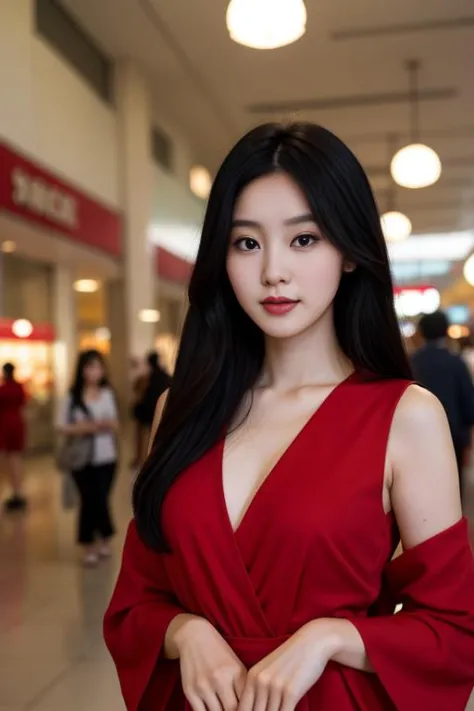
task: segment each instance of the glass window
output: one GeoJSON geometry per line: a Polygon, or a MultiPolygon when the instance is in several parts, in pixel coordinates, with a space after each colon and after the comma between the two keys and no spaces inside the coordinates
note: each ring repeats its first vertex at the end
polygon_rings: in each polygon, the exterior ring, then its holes
{"type": "Polygon", "coordinates": [[[161,166],[169,171],[173,171],[173,145],[171,139],[160,130],[155,127],[152,131],[152,154],[155,161],[161,166]]]}
{"type": "Polygon", "coordinates": [[[93,41],[76,23],[66,11],[53,0],[36,0],[36,31],[51,44],[88,82],[102,98],[108,102],[112,102],[113,88],[113,63],[98,48],[93,41]]]}

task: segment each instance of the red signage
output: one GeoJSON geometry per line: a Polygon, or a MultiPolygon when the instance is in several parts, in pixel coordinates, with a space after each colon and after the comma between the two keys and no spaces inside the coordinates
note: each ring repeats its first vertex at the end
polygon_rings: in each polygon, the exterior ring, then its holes
{"type": "Polygon", "coordinates": [[[63,234],[73,241],[93,247],[115,257],[121,254],[121,219],[117,213],[105,207],[32,162],[19,155],[6,145],[0,142],[0,209],[19,216],[43,228],[54,230],[63,234]]]}
{"type": "Polygon", "coordinates": [[[160,247],[156,247],[156,273],[164,279],[180,284],[187,285],[191,276],[193,265],[185,260],[160,247]]]}
{"type": "Polygon", "coordinates": [[[22,319],[18,320],[0,318],[0,340],[37,341],[52,343],[55,339],[55,331],[54,326],[48,323],[31,323],[22,319]]]}

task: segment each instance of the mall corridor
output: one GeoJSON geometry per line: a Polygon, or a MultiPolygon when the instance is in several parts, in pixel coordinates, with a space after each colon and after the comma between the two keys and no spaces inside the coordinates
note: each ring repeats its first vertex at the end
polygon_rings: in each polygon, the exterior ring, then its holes
{"type": "MultiPolygon", "coordinates": [[[[81,567],[74,544],[74,513],[62,511],[60,503],[60,476],[54,471],[51,460],[47,457],[30,460],[28,467],[27,492],[32,504],[27,515],[11,516],[0,515],[0,676],[0,711],[123,711],[124,707],[112,663],[102,641],[102,617],[114,583],[120,559],[121,536],[117,537],[114,557],[95,570],[85,570],[81,567]]],[[[123,466],[115,493],[115,510],[122,536],[130,516],[129,501],[131,476],[123,466]]],[[[470,479],[468,495],[472,537],[474,541],[474,477],[470,479]]],[[[474,698],[470,707],[474,711],[474,698]]]]}

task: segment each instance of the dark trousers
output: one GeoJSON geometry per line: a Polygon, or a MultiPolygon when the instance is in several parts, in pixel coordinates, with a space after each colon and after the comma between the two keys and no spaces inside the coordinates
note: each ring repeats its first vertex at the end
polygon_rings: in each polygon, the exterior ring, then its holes
{"type": "Polygon", "coordinates": [[[78,527],[78,543],[85,545],[92,544],[97,536],[103,539],[109,539],[114,533],[114,529],[109,508],[109,497],[116,470],[116,462],[102,465],[90,465],[79,471],[72,473],[80,496],[80,505],[78,527]]]}

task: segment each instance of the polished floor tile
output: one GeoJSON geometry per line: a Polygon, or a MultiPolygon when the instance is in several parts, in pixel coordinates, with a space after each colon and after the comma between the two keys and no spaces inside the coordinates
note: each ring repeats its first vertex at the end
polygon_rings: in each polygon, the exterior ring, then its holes
{"type": "MultiPolygon", "coordinates": [[[[114,584],[120,560],[120,547],[130,514],[129,501],[131,478],[128,472],[122,471],[114,493],[114,506],[119,530],[114,557],[94,570],[84,570],[80,565],[74,540],[75,514],[61,509],[61,479],[53,469],[51,459],[44,457],[29,461],[27,465],[27,487],[31,506],[25,515],[0,515],[0,711],[125,711],[115,672],[102,638],[102,618],[114,584]]],[[[474,505],[474,495],[469,497],[474,505]]]]}

